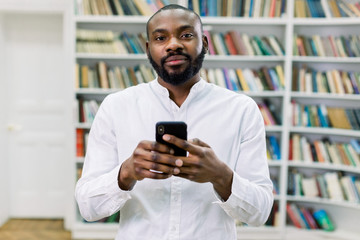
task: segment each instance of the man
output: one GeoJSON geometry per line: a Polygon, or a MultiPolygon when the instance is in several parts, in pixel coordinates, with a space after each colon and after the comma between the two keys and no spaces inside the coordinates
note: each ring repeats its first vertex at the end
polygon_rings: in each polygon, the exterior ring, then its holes
{"type": "Polygon", "coordinates": [[[81,214],[86,220],[94,221],[110,215],[120,210],[120,223],[116,239],[156,239],[211,240],[236,239],[235,219],[256,226],[263,224],[268,216],[273,202],[272,187],[266,158],[265,135],[263,120],[255,102],[248,97],[210,84],[201,79],[199,71],[208,47],[207,39],[202,33],[202,24],[198,15],[187,9],[177,5],[168,5],[153,15],[147,23],[148,42],[146,46],[148,58],[159,76],[149,84],[142,84],[108,96],[103,102],[92,125],[82,177],[77,183],[76,196],[81,214]],[[169,135],[164,135],[164,140],[186,150],[189,156],[183,157],[173,156],[173,150],[163,144],[155,142],[155,124],[159,121],[182,121],[187,122],[189,142],[169,135]]]}

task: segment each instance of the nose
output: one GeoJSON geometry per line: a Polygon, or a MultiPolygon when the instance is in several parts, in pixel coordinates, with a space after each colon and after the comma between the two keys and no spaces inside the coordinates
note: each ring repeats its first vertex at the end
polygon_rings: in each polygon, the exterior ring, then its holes
{"type": "Polygon", "coordinates": [[[166,47],[166,51],[168,52],[173,51],[177,51],[184,48],[183,47],[183,46],[179,38],[173,36],[173,37],[170,38],[166,47]]]}

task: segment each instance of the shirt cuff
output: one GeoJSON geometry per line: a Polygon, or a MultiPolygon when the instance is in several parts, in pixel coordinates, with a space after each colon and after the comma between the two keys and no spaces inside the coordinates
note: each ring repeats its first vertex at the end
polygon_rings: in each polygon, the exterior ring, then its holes
{"type": "Polygon", "coordinates": [[[236,213],[237,212],[241,209],[243,209],[250,214],[253,214],[258,210],[251,204],[248,198],[253,194],[249,194],[249,192],[250,182],[246,179],[242,178],[237,174],[233,171],[233,179],[232,183],[231,194],[227,200],[228,201],[223,201],[219,195],[218,195],[215,190],[216,196],[219,200],[215,202],[214,203],[219,205],[227,214],[233,217],[235,217],[236,213]]]}
{"type": "Polygon", "coordinates": [[[116,210],[120,208],[130,199],[131,199],[131,191],[129,190],[122,190],[118,185],[118,175],[120,167],[121,166],[118,166],[110,172],[109,177],[109,184],[107,187],[107,191],[109,195],[110,193],[110,199],[112,199],[111,209],[116,210]]]}

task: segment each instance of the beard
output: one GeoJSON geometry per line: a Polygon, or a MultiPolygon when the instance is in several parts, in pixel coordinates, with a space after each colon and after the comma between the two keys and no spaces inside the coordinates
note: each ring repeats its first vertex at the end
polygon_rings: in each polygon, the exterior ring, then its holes
{"type": "Polygon", "coordinates": [[[202,47],[202,50],[200,54],[193,60],[191,56],[185,53],[179,52],[172,52],[170,53],[166,56],[161,59],[161,65],[158,65],[153,59],[150,53],[149,51],[148,53],[148,58],[151,64],[155,70],[159,77],[167,83],[177,86],[182,84],[186,82],[198,73],[202,66],[203,61],[206,53],[206,51],[204,47],[202,47]],[[190,63],[186,68],[184,71],[177,73],[170,73],[165,69],[164,65],[167,58],[174,55],[181,55],[186,57],[186,58],[190,63]]]}

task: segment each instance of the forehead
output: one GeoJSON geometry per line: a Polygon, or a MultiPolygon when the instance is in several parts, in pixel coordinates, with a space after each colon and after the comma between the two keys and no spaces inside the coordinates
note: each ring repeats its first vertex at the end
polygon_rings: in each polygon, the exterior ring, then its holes
{"type": "Polygon", "coordinates": [[[194,13],[180,9],[172,9],[168,10],[162,11],[152,17],[148,25],[149,34],[150,33],[157,29],[166,29],[170,31],[171,31],[172,27],[176,29],[182,26],[192,26],[197,30],[201,31],[201,27],[200,22],[198,18],[194,13]]]}

